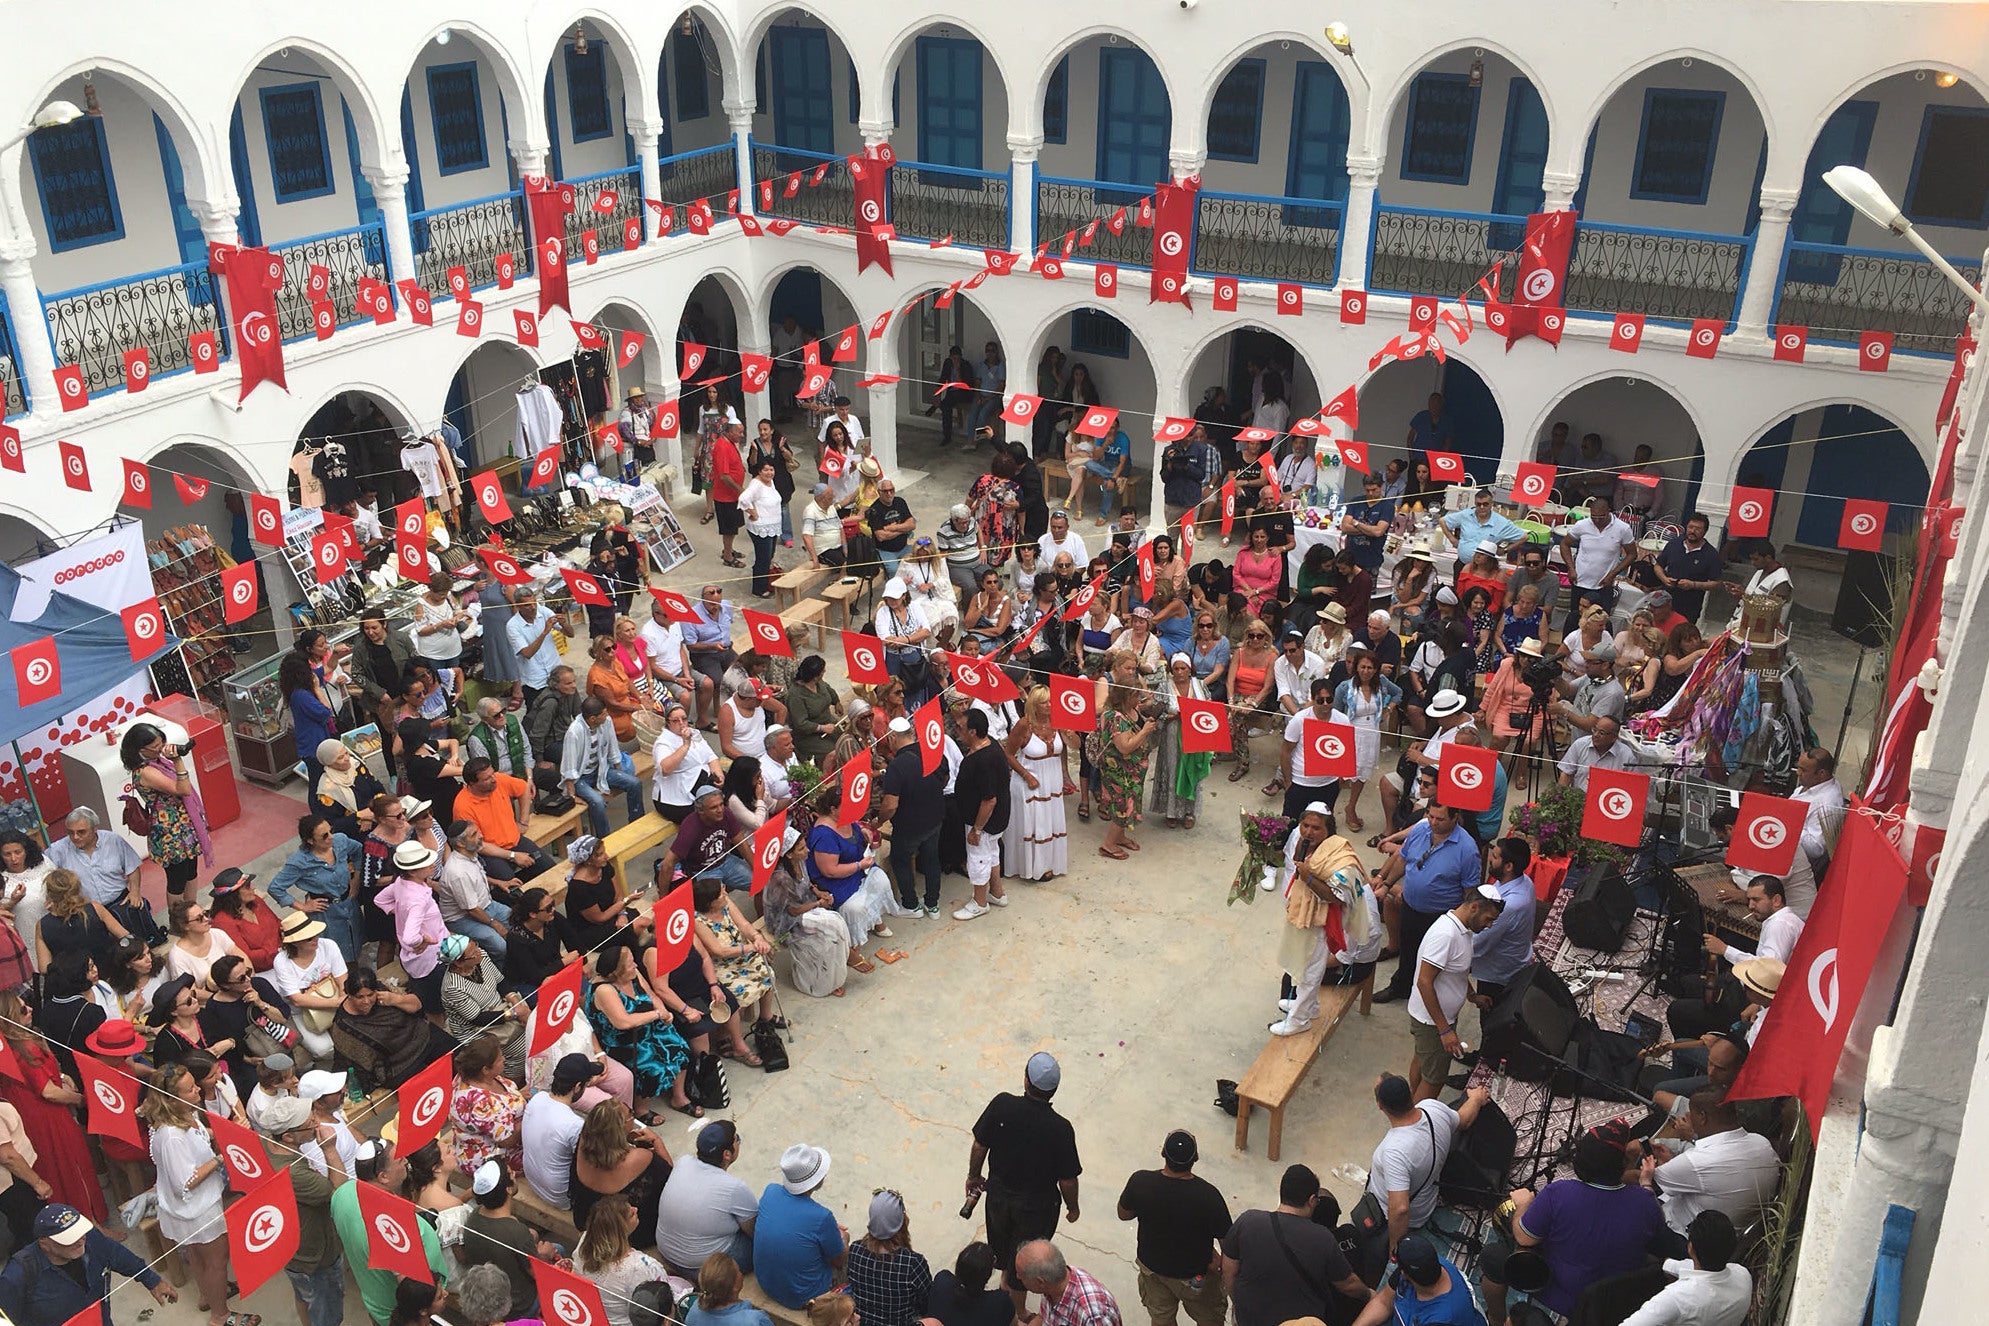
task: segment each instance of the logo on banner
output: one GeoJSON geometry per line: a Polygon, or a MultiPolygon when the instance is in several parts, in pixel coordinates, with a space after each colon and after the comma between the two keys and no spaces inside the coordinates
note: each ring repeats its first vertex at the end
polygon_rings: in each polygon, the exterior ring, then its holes
{"type": "Polygon", "coordinates": [[[72,477],[81,478],[85,475],[85,461],[80,453],[73,452],[65,458],[65,468],[72,477]]]}
{"type": "Polygon", "coordinates": [[[1332,731],[1328,730],[1319,734],[1313,745],[1314,752],[1321,760],[1331,764],[1345,759],[1346,749],[1344,741],[1332,731]]]}
{"type": "Polygon", "coordinates": [[[1096,283],[1100,292],[1110,292],[1116,287],[1116,273],[1111,267],[1103,267],[1098,270],[1096,283]]]}
{"type": "Polygon", "coordinates": [[[1519,481],[1518,488],[1521,495],[1528,498],[1545,500],[1548,490],[1548,484],[1544,475],[1536,472],[1524,475],[1519,481]]]}
{"type": "Polygon", "coordinates": [[[861,206],[861,218],[865,223],[874,225],[881,220],[881,207],[875,199],[866,199],[861,206]]]}
{"type": "Polygon", "coordinates": [[[1878,530],[1878,521],[1870,512],[1860,511],[1851,515],[1847,522],[1849,530],[1855,535],[1868,538],[1878,530]]]}
{"type": "Polygon", "coordinates": [[[681,910],[671,912],[665,924],[665,940],[674,947],[685,942],[690,932],[691,920],[689,913],[681,910]]]}
{"type": "Polygon", "coordinates": [[[414,1103],[409,1115],[411,1123],[419,1128],[425,1128],[436,1120],[446,1107],[448,1091],[444,1085],[434,1085],[427,1089],[414,1103]]]}
{"type": "Polygon", "coordinates": [[[1756,818],[1748,825],[1746,832],[1749,841],[1764,851],[1774,851],[1782,846],[1787,836],[1787,830],[1782,821],[1772,816],[1764,815],[1756,818]]]}
{"type": "Polygon", "coordinates": [[[1523,284],[1521,293],[1526,302],[1535,303],[1547,302],[1556,288],[1557,278],[1552,270],[1544,268],[1537,268],[1529,273],[1523,284]]]}
{"type": "Polygon", "coordinates": [[[1459,761],[1451,770],[1451,779],[1461,789],[1468,791],[1477,789],[1483,781],[1482,771],[1474,764],[1459,761]]]}
{"type": "MultiPolygon", "coordinates": [[[[109,1080],[99,1077],[92,1084],[93,1093],[101,1105],[113,1113],[124,1114],[129,1108],[121,1092],[109,1080]]],[[[42,660],[37,659],[29,664],[28,673],[30,679],[42,685],[46,680],[46,669],[42,660]],[[43,675],[36,678],[35,671],[37,666],[43,667],[43,675]]]]}
{"type": "MultiPolygon", "coordinates": [[[[1601,793],[1596,800],[1597,812],[1611,821],[1620,822],[1627,821],[1637,808],[1636,799],[1626,788],[1612,787],[1601,793]]],[[[1463,782],[1460,767],[1458,781],[1463,782]]],[[[1474,778],[1477,772],[1473,769],[1474,778]]]]}
{"type": "Polygon", "coordinates": [[[1747,525],[1756,525],[1766,519],[1766,513],[1761,503],[1754,499],[1746,499],[1737,505],[1735,513],[1741,523],[1747,525]]]}
{"type": "Polygon", "coordinates": [[[850,659],[855,668],[866,673],[871,673],[882,667],[882,662],[875,650],[865,645],[851,646],[850,659]]]}
{"type": "Polygon", "coordinates": [[[253,605],[256,595],[255,583],[252,577],[244,577],[236,580],[229,586],[229,600],[238,607],[247,609],[253,605]]]}
{"type": "Polygon", "coordinates": [[[412,1245],[407,1233],[400,1223],[384,1212],[375,1216],[373,1223],[374,1231],[389,1248],[397,1254],[407,1254],[411,1249],[412,1245]]]}
{"type": "Polygon", "coordinates": [[[1157,239],[1157,247],[1163,255],[1170,257],[1178,256],[1183,250],[1184,246],[1183,236],[1179,231],[1169,230],[1160,234],[1157,239]]]}
{"type": "Polygon", "coordinates": [[[1778,336],[1778,345],[1781,350],[1788,353],[1796,353],[1802,351],[1806,344],[1806,338],[1804,334],[1794,330],[1782,330],[1778,336]]]}
{"type": "Polygon", "coordinates": [[[125,560],[125,552],[121,549],[112,553],[56,572],[52,579],[55,584],[60,585],[72,580],[78,579],[119,564],[125,560]]]}
{"type": "Polygon", "coordinates": [[[1221,729],[1221,721],[1212,710],[1198,709],[1187,719],[1193,731],[1206,738],[1216,736],[1221,729]]]}
{"type": "Polygon", "coordinates": [[[243,1239],[245,1250],[251,1254],[261,1253],[275,1245],[285,1232],[286,1223],[283,1211],[273,1203],[265,1203],[252,1214],[246,1225],[243,1239]]]}
{"type": "Polygon", "coordinates": [[[1090,710],[1090,705],[1086,703],[1086,698],[1078,688],[1064,689],[1058,697],[1058,705],[1070,718],[1081,719],[1088,717],[1090,710]]]}
{"type": "Polygon", "coordinates": [[[562,1288],[555,1291],[550,1297],[554,1317],[565,1326],[592,1326],[592,1313],[580,1296],[568,1289],[562,1288]]]}
{"type": "Polygon", "coordinates": [[[1295,308],[1299,305],[1300,295],[1297,287],[1285,287],[1280,289],[1278,298],[1281,307],[1288,309],[1295,308]]]}
{"type": "Polygon", "coordinates": [[[1839,1009],[1840,994],[1837,970],[1838,948],[1832,947],[1819,954],[1809,968],[1806,981],[1808,995],[1822,1022],[1826,1032],[1832,1028],[1839,1009]]]}
{"type": "Polygon", "coordinates": [[[247,1179],[262,1177],[264,1166],[249,1150],[238,1143],[230,1143],[224,1147],[224,1155],[230,1167],[238,1174],[247,1179]]]}

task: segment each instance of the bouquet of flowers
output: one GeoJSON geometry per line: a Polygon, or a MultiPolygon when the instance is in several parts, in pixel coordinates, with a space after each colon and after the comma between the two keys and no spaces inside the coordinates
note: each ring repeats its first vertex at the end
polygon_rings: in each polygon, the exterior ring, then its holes
{"type": "Polygon", "coordinates": [[[825,781],[825,776],[818,764],[797,758],[789,761],[786,767],[786,774],[795,786],[795,798],[797,802],[810,801],[825,781]]]}
{"type": "Polygon", "coordinates": [[[1539,856],[1551,858],[1568,858],[1572,866],[1580,867],[1599,864],[1618,865],[1628,856],[1621,848],[1584,837],[1581,831],[1586,796],[1580,789],[1555,783],[1542,789],[1540,796],[1512,813],[1511,822],[1516,831],[1533,842],[1539,856]]]}
{"type": "Polygon", "coordinates": [[[1232,906],[1237,900],[1252,902],[1261,888],[1265,870],[1274,870],[1284,864],[1284,845],[1292,830],[1292,820],[1279,815],[1255,814],[1243,811],[1239,813],[1241,836],[1246,853],[1232,881],[1227,901],[1232,906]]]}

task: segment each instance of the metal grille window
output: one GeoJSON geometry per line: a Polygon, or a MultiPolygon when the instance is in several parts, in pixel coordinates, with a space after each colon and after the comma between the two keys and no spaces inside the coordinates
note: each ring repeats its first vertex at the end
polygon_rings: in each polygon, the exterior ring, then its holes
{"type": "Polygon", "coordinates": [[[571,44],[564,49],[571,138],[576,143],[606,137],[612,132],[612,116],[609,104],[605,63],[605,42],[595,41],[590,43],[584,56],[571,44]]]}
{"type": "Polygon", "coordinates": [[[273,194],[278,202],[289,202],[330,194],[335,190],[319,88],[315,82],[261,88],[260,97],[266,144],[271,169],[273,194]]]}
{"type": "Polygon", "coordinates": [[[52,252],[120,239],[123,235],[123,226],[101,117],[88,116],[67,124],[37,130],[27,139],[52,252]]]}
{"type": "Polygon", "coordinates": [[[1210,111],[1207,128],[1209,158],[1254,163],[1258,157],[1266,63],[1263,59],[1244,59],[1231,69],[1217,89],[1210,111]]]}
{"type": "Polygon", "coordinates": [[[1130,357],[1130,334],[1128,328],[1113,316],[1095,309],[1085,308],[1073,311],[1070,317],[1069,344],[1072,355],[1084,354],[1123,359],[1130,357]]]}
{"type": "Polygon", "coordinates": [[[1929,106],[1926,111],[1905,210],[1913,221],[1979,228],[1989,225],[1989,136],[1989,112],[1977,107],[1929,106]]]}
{"type": "Polygon", "coordinates": [[[1425,73],[1418,76],[1413,85],[1404,134],[1402,179],[1465,185],[1469,181],[1480,89],[1471,85],[1467,74],[1425,73]]]}
{"type": "Polygon", "coordinates": [[[487,167],[488,159],[477,67],[474,62],[428,67],[427,78],[430,114],[435,138],[437,169],[444,175],[487,167]]]}
{"type": "Polygon", "coordinates": [[[672,75],[675,86],[676,117],[679,124],[709,117],[710,105],[707,67],[699,37],[675,33],[670,40],[672,75]]]}
{"type": "Polygon", "coordinates": [[[1043,109],[1044,140],[1048,143],[1066,143],[1068,128],[1068,88],[1069,56],[1065,55],[1059,62],[1052,74],[1045,93],[1043,109]]]}
{"type": "Polygon", "coordinates": [[[1649,88],[1646,92],[1630,196],[1634,199],[1702,205],[1706,202],[1711,181],[1725,96],[1724,92],[1649,88]]]}

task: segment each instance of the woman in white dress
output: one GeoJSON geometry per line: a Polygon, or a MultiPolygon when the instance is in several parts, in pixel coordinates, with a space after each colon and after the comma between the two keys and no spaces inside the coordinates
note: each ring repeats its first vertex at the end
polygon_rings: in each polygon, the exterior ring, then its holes
{"type": "Polygon", "coordinates": [[[1068,775],[1067,749],[1061,734],[1053,727],[1048,687],[1038,686],[1029,691],[1022,719],[1013,726],[1004,745],[1013,764],[1023,771],[1011,774],[1011,812],[1004,838],[1004,874],[1042,882],[1067,872],[1068,864],[1065,798],[1077,790],[1068,775]]]}
{"type": "Polygon", "coordinates": [[[46,907],[44,880],[52,867],[43,857],[39,844],[17,830],[0,833],[0,907],[11,911],[15,928],[24,939],[31,958],[34,952],[34,940],[39,932],[39,924],[46,907]]]}
{"type": "MultiPolygon", "coordinates": [[[[1152,813],[1163,816],[1168,827],[1193,828],[1199,808],[1201,783],[1197,780],[1191,795],[1183,797],[1178,792],[1178,778],[1183,750],[1180,702],[1183,698],[1207,701],[1209,697],[1204,686],[1194,675],[1192,660],[1184,653],[1177,653],[1169,659],[1167,679],[1159,691],[1168,708],[1160,724],[1160,738],[1153,766],[1153,787],[1150,806],[1152,813]]],[[[1207,771],[1207,756],[1198,759],[1204,777],[1207,771]]]]}
{"type": "Polygon", "coordinates": [[[630,1326],[629,1302],[631,1293],[642,1283],[668,1277],[667,1268],[655,1257],[633,1246],[630,1237],[636,1233],[640,1218],[634,1205],[619,1193],[599,1198],[591,1209],[579,1243],[574,1252],[574,1268],[598,1288],[610,1326],[630,1326]]]}
{"type": "Polygon", "coordinates": [[[173,1063],[160,1067],[138,1108],[138,1114],[150,1127],[150,1149],[157,1173],[158,1217],[161,1235],[177,1244],[193,1276],[210,1326],[248,1326],[250,1314],[231,1314],[228,1305],[228,1235],[222,1207],[227,1183],[203,1118],[201,1093],[195,1077],[183,1064],[173,1063]]]}
{"type": "Polygon", "coordinates": [[[1356,775],[1349,789],[1344,813],[1349,828],[1356,831],[1365,827],[1358,813],[1358,805],[1364,785],[1373,775],[1379,756],[1381,727],[1384,720],[1401,702],[1402,692],[1394,682],[1381,674],[1377,660],[1364,646],[1355,645],[1351,651],[1351,676],[1335,690],[1333,709],[1348,719],[1355,728],[1356,775]]]}
{"type": "Polygon", "coordinates": [[[917,538],[907,550],[899,566],[897,575],[907,583],[910,599],[919,604],[933,630],[935,643],[944,648],[953,648],[957,645],[961,616],[958,594],[942,556],[929,538],[917,538]]]}
{"type": "Polygon", "coordinates": [[[202,989],[207,987],[212,964],[221,957],[232,954],[241,957],[240,950],[228,933],[213,926],[206,908],[188,897],[179,897],[170,902],[168,913],[168,928],[176,938],[167,955],[166,968],[170,976],[191,975],[202,989]]]}

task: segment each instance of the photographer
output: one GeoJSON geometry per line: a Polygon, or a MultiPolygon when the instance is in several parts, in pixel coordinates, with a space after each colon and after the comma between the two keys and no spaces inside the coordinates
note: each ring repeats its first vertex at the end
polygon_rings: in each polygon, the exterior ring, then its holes
{"type": "Polygon", "coordinates": [[[1542,642],[1537,638],[1527,638],[1505,657],[1498,668],[1487,678],[1476,721],[1486,735],[1489,748],[1501,753],[1516,739],[1526,746],[1538,741],[1549,708],[1553,685],[1561,670],[1557,661],[1546,657],[1542,642]]]}
{"type": "Polygon", "coordinates": [[[1279,1205],[1273,1211],[1244,1211],[1221,1241],[1223,1282],[1233,1302],[1236,1326],[1272,1326],[1302,1318],[1344,1322],[1343,1299],[1360,1305],[1370,1301],[1370,1290],[1346,1261],[1334,1231],[1340,1213],[1330,1194],[1322,1192],[1315,1172],[1297,1163],[1285,1169],[1279,1185],[1279,1205]]]}
{"type": "Polygon", "coordinates": [[[1613,675],[1616,653],[1613,643],[1605,639],[1583,651],[1584,678],[1576,681],[1556,680],[1553,688],[1563,699],[1553,705],[1553,713],[1574,728],[1584,733],[1594,733],[1598,719],[1611,718],[1620,726],[1627,713],[1627,694],[1613,675]]]}
{"type": "MultiPolygon", "coordinates": [[[[169,901],[182,895],[192,885],[202,859],[212,864],[213,855],[204,808],[188,771],[187,759],[192,747],[191,737],[180,746],[168,745],[164,732],[155,725],[140,722],[127,727],[120,745],[120,761],[131,774],[133,794],[147,822],[147,835],[151,858],[164,868],[169,901]]],[[[127,827],[137,828],[127,814],[127,827]]]]}

